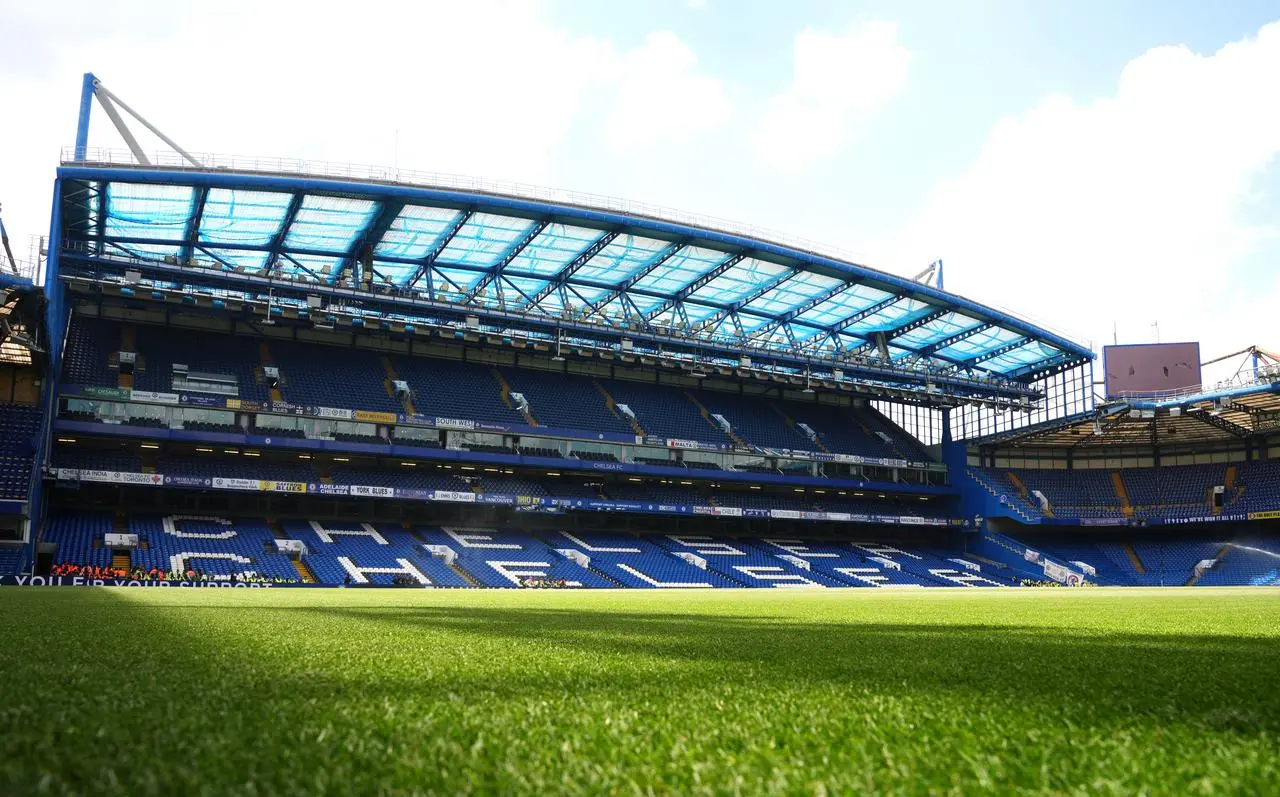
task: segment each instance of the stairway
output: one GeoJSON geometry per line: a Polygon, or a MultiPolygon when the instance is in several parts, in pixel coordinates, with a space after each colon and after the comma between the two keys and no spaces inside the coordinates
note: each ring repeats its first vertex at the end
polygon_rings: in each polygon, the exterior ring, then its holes
{"type": "Polygon", "coordinates": [[[490,372],[499,385],[501,398],[508,407],[522,415],[530,426],[538,426],[540,425],[531,412],[517,409],[515,404],[511,397],[511,389],[503,374],[496,368],[491,368],[490,372]]]}
{"type": "Polygon", "coordinates": [[[1127,518],[1132,516],[1134,511],[1121,475],[1119,471],[1112,471],[1110,475],[1115,495],[1120,503],[1122,514],[1127,518]]]}
{"type": "MultiPolygon", "coordinates": [[[[1215,560],[1219,562],[1228,554],[1232,547],[1230,544],[1224,544],[1215,555],[1215,560]]],[[[1195,586],[1198,582],[1202,574],[1198,574],[1193,571],[1192,575],[1183,586],[1195,586]]]]}
{"type": "Polygon", "coordinates": [[[289,539],[288,535],[284,532],[283,528],[278,518],[272,517],[267,517],[267,524],[268,528],[276,539],[289,539]]]}
{"type": "Polygon", "coordinates": [[[127,573],[132,570],[131,561],[131,554],[126,548],[125,550],[112,552],[111,567],[114,570],[123,571],[127,573]]]}
{"type": "MultiPolygon", "coordinates": [[[[396,397],[393,383],[399,379],[393,363],[389,356],[384,355],[380,358],[385,373],[384,386],[389,397],[394,400],[396,397]]],[[[411,397],[406,395],[401,403],[404,410],[410,415],[417,415],[416,410],[411,397]]]]}
{"type": "Polygon", "coordinates": [[[1124,548],[1125,552],[1131,563],[1139,574],[1145,574],[1146,570],[1144,565],[1141,560],[1136,551],[1131,544],[1125,543],[1124,548]]]}
{"type": "Polygon", "coordinates": [[[772,402],[766,402],[767,406],[773,410],[783,419],[786,424],[802,437],[815,445],[819,451],[826,453],[833,453],[825,445],[822,441],[820,435],[810,439],[803,431],[799,429],[796,422],[782,409],[772,402]]]}
{"type": "Polygon", "coordinates": [[[684,395],[696,406],[704,420],[719,433],[724,434],[737,446],[741,448],[749,448],[750,446],[738,435],[731,429],[726,431],[711,417],[711,413],[707,410],[691,392],[685,391],[684,395]]]}
{"type": "MultiPolygon", "coordinates": [[[[967,471],[968,477],[980,485],[995,498],[999,499],[1001,495],[1001,491],[987,481],[982,473],[969,468],[967,471]]],[[[1007,501],[1003,505],[1011,510],[1028,523],[1036,522],[1031,515],[1022,507],[1011,501],[1007,501]]]]}
{"type": "Polygon", "coordinates": [[[307,564],[303,561],[301,557],[289,557],[300,579],[303,583],[314,584],[317,580],[313,572],[307,564]]]}
{"type": "Polygon", "coordinates": [[[614,416],[624,420],[629,424],[636,435],[642,437],[646,436],[647,432],[643,428],[636,419],[624,414],[617,409],[617,403],[614,398],[598,380],[592,379],[592,383],[604,398],[606,407],[614,416]]]}
{"type": "MultiPolygon", "coordinates": [[[[267,341],[261,341],[259,347],[259,353],[260,365],[264,367],[275,365],[271,356],[267,341]]],[[[283,395],[279,387],[274,387],[270,389],[270,398],[273,403],[284,403],[283,395]]],[[[282,378],[281,383],[284,383],[282,378]]]]}

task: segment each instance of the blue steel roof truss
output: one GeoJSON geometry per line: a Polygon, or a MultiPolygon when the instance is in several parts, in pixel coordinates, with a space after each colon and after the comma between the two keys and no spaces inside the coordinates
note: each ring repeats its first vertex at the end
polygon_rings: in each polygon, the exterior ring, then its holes
{"type": "Polygon", "coordinates": [[[548,227],[549,221],[544,220],[533,225],[522,238],[512,245],[497,263],[493,265],[486,276],[476,283],[475,287],[465,296],[462,303],[467,304],[472,302],[480,292],[490,285],[498,281],[506,267],[548,227]]]}
{"type": "MultiPolygon", "coordinates": [[[[113,201],[101,198],[95,225],[68,230],[68,238],[114,249],[133,258],[155,258],[170,251],[184,267],[197,250],[239,274],[261,262],[260,275],[360,287],[376,277],[394,291],[483,312],[496,307],[544,318],[591,318],[611,327],[681,327],[680,334],[749,349],[788,349],[802,358],[850,357],[886,344],[895,360],[927,360],[1014,380],[1091,358],[1086,349],[999,313],[922,285],[918,289],[897,278],[765,243],[613,214],[544,205],[541,217],[501,199],[455,193],[443,201],[356,184],[337,193],[322,183],[256,180],[254,175],[227,175],[236,181],[148,179],[131,171],[100,176],[85,168],[78,191],[97,185],[102,196],[122,182],[123,221],[112,222],[113,201]],[[212,184],[224,192],[268,192],[262,214],[255,221],[263,237],[288,196],[282,219],[264,245],[252,226],[206,241],[201,231],[212,184]],[[420,215],[407,214],[397,243],[379,246],[410,203],[420,215]],[[183,207],[182,188],[190,192],[189,210],[173,234],[172,211],[183,207]],[[304,231],[293,235],[303,208],[309,208],[304,231]],[[261,261],[236,255],[237,251],[260,253],[261,261]],[[415,256],[438,234],[425,256],[415,256]]],[[[218,224],[234,222],[220,197],[218,224]]]]}

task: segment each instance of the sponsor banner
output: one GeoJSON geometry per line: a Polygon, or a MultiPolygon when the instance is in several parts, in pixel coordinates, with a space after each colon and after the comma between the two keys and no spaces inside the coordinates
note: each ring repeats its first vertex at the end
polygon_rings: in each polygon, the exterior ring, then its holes
{"type": "Polygon", "coordinates": [[[1043,570],[1046,577],[1063,584],[1070,586],[1079,586],[1083,580],[1081,575],[1063,566],[1048,560],[1043,561],[1043,570]]]}
{"type": "Polygon", "coordinates": [[[130,393],[129,398],[134,401],[164,404],[179,404],[179,394],[157,392],[133,389],[130,393]]]}
{"type": "Polygon", "coordinates": [[[395,488],[395,497],[403,499],[428,501],[433,500],[434,491],[417,488],[395,488]]]}
{"type": "Polygon", "coordinates": [[[434,425],[439,428],[446,429],[473,430],[476,425],[474,421],[462,419],[458,419],[439,417],[433,418],[424,418],[423,420],[434,425]]]}
{"type": "MultiPolygon", "coordinates": [[[[147,587],[202,588],[206,587],[221,588],[267,588],[285,586],[281,584],[255,582],[251,583],[224,581],[151,581],[113,578],[107,579],[96,579],[77,576],[0,576],[0,586],[33,587],[80,587],[85,586],[104,587],[147,587]]],[[[317,585],[295,585],[312,587],[317,585]]]]}
{"type": "Polygon", "coordinates": [[[307,486],[309,493],[323,495],[350,495],[350,487],[345,485],[314,483],[309,483],[307,486]]]}
{"type": "Polygon", "coordinates": [[[260,489],[267,492],[296,493],[307,493],[307,484],[299,482],[275,481],[262,481],[260,489]]]}
{"type": "Polygon", "coordinates": [[[472,503],[476,502],[477,497],[474,492],[464,491],[452,491],[436,490],[431,493],[431,499],[436,501],[472,503]]]}
{"type": "Polygon", "coordinates": [[[353,496],[364,497],[394,498],[396,495],[396,488],[390,487],[363,485],[350,485],[349,490],[349,494],[353,496]]]}
{"type": "Polygon", "coordinates": [[[225,408],[227,400],[225,396],[185,393],[179,395],[179,403],[188,406],[214,408],[225,408]]]}
{"type": "Polygon", "coordinates": [[[208,477],[199,477],[175,475],[176,476],[164,476],[164,486],[175,487],[206,488],[211,486],[212,479],[208,477]]]}
{"type": "Polygon", "coordinates": [[[355,410],[353,416],[356,421],[361,421],[386,424],[393,424],[397,422],[398,418],[395,413],[361,410],[355,410]]]}
{"type": "Polygon", "coordinates": [[[148,485],[162,485],[164,476],[157,474],[92,470],[59,469],[58,478],[100,483],[148,485]]]}
{"type": "Polygon", "coordinates": [[[1272,511],[1252,512],[1248,514],[1248,520],[1255,520],[1280,519],[1280,511],[1272,511]]]}
{"type": "Polygon", "coordinates": [[[128,389],[105,387],[86,386],[79,389],[81,394],[90,397],[104,399],[127,400],[131,398],[131,391],[128,389]]]}
{"type": "Polygon", "coordinates": [[[241,490],[246,490],[259,491],[261,488],[261,481],[253,479],[218,477],[213,477],[211,486],[216,489],[241,490]]]}
{"type": "Polygon", "coordinates": [[[316,417],[329,419],[346,420],[350,420],[353,416],[353,411],[349,409],[344,409],[325,407],[311,407],[311,411],[316,417]]]}

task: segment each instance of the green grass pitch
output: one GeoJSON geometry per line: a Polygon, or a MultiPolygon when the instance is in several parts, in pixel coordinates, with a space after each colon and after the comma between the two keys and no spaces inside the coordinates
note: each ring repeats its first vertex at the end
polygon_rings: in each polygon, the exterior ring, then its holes
{"type": "Polygon", "coordinates": [[[1266,589],[809,591],[603,592],[2,588],[0,592],[0,794],[360,794],[933,793],[1280,794],[1280,591],[1266,589]]]}

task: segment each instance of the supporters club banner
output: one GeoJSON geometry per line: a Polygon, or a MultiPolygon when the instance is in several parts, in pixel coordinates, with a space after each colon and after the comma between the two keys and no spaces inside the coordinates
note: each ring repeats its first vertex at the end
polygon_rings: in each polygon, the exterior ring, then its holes
{"type": "Polygon", "coordinates": [[[221,396],[198,394],[184,393],[179,395],[179,403],[188,406],[222,409],[226,407],[227,397],[221,396]]]}
{"type": "Polygon", "coordinates": [[[0,586],[29,587],[130,587],[183,588],[271,588],[289,586],[317,587],[322,585],[314,584],[284,584],[235,581],[157,581],[113,578],[99,579],[75,576],[0,576],[0,586]]]}

